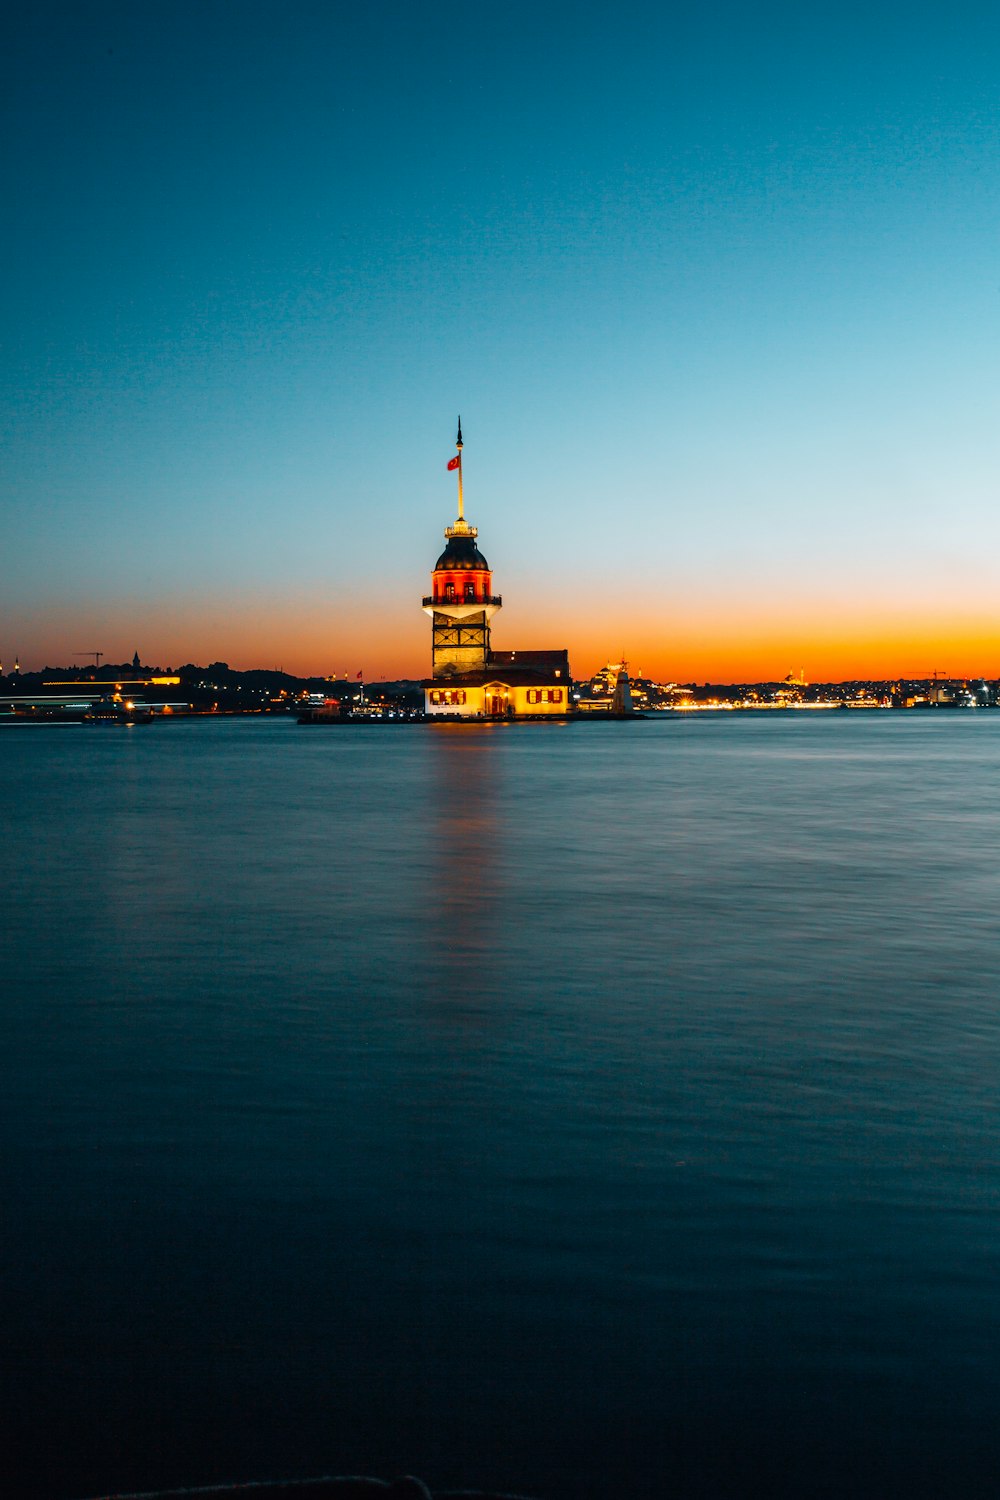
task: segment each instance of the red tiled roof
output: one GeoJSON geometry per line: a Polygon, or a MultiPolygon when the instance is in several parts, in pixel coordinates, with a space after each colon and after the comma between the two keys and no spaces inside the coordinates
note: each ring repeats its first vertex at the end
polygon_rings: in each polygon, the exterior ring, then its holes
{"type": "Polygon", "coordinates": [[[524,667],[548,672],[559,670],[568,677],[569,673],[568,651],[564,648],[555,650],[533,650],[491,651],[489,660],[491,667],[524,667]]]}

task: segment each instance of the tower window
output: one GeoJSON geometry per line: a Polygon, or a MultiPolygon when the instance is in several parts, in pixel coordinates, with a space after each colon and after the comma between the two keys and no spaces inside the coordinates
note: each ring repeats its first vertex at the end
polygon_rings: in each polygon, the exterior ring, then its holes
{"type": "Polygon", "coordinates": [[[470,581],[465,583],[465,597],[466,601],[471,601],[475,599],[475,587],[474,583],[470,581]]]}
{"type": "Polygon", "coordinates": [[[455,587],[453,582],[448,582],[445,586],[444,596],[446,600],[451,601],[455,600],[455,587]]]}

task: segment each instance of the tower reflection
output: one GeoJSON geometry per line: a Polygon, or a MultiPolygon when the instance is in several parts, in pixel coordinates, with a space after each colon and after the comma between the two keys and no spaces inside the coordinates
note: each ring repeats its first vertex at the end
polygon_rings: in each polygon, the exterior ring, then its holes
{"type": "Polygon", "coordinates": [[[502,726],[439,724],[431,732],[433,768],[430,778],[430,841],[426,920],[429,998],[437,1001],[451,1013],[477,1013],[501,992],[503,960],[500,913],[503,905],[504,825],[502,814],[504,758],[500,736],[508,732],[502,726]]]}

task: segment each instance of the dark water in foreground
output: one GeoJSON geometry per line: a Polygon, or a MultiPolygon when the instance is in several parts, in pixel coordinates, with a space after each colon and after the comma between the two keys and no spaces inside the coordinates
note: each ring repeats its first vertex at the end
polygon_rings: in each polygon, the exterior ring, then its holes
{"type": "Polygon", "coordinates": [[[3,1466],[15,1496],[64,1499],[107,1490],[319,1473],[420,1473],[432,1486],[502,1486],[559,1500],[613,1496],[995,1495],[1000,1489],[1000,1229],[998,1223],[1000,1092],[1000,714],[721,716],[630,725],[308,730],[280,720],[0,730],[3,803],[2,1212],[3,1466]]]}

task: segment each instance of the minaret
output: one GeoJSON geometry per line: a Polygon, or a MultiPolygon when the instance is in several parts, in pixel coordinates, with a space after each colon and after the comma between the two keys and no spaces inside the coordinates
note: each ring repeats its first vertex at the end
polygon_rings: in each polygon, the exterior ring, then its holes
{"type": "Polygon", "coordinates": [[[423,599],[423,609],[432,618],[432,676],[438,678],[486,670],[490,651],[490,619],[501,606],[501,599],[492,593],[492,576],[487,561],[476,545],[477,530],[465,521],[462,464],[463,439],[459,416],[456,457],[448,463],[448,470],[457,470],[458,490],[458,515],[455,524],[445,529],[446,547],[435,565],[432,576],[432,594],[423,599]]]}

